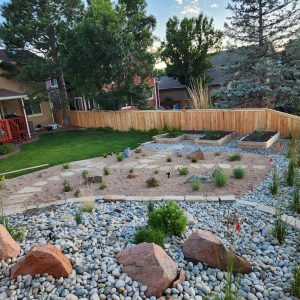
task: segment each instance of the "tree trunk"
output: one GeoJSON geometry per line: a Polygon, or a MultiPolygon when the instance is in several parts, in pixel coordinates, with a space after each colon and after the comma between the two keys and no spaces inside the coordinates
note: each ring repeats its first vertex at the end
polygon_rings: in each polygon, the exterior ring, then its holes
{"type": "Polygon", "coordinates": [[[63,120],[64,126],[69,126],[70,122],[69,124],[68,109],[68,96],[65,82],[63,72],[62,70],[59,80],[59,91],[61,99],[62,105],[63,120]]]}

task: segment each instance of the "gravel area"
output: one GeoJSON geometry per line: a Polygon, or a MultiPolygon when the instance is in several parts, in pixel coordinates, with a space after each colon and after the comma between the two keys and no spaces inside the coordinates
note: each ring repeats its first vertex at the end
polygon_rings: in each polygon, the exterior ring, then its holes
{"type": "MultiPolygon", "coordinates": [[[[147,299],[144,295],[147,288],[126,275],[116,261],[116,255],[121,249],[132,246],[131,242],[137,226],[145,226],[147,216],[147,202],[107,203],[97,200],[96,209],[93,213],[84,213],[84,220],[82,225],[77,225],[73,218],[79,204],[71,204],[48,208],[33,215],[19,214],[11,217],[12,224],[18,224],[25,227],[28,233],[26,237],[21,243],[22,253],[18,260],[36,243],[52,243],[58,245],[71,260],[75,271],[67,278],[54,279],[46,274],[42,274],[33,278],[29,276],[19,276],[16,281],[9,281],[10,267],[16,260],[0,261],[0,299],[89,299],[93,300],[102,299],[147,299]]],[[[182,251],[182,243],[195,229],[205,229],[211,231],[217,235],[238,254],[251,262],[254,268],[252,273],[235,278],[241,299],[292,299],[289,294],[289,284],[292,277],[292,270],[299,256],[300,250],[299,232],[288,227],[286,242],[280,247],[270,234],[274,219],[271,215],[256,211],[249,207],[241,208],[236,204],[179,203],[190,214],[189,221],[189,228],[182,238],[172,238],[166,241],[165,250],[174,260],[178,267],[182,267],[186,271],[187,279],[175,288],[167,289],[166,294],[171,296],[175,299],[212,299],[213,295],[220,293],[225,283],[227,273],[219,270],[210,268],[200,263],[194,264],[185,260],[182,251]],[[243,221],[241,233],[237,236],[228,235],[225,224],[227,214],[237,211],[239,219],[243,221]]]]}

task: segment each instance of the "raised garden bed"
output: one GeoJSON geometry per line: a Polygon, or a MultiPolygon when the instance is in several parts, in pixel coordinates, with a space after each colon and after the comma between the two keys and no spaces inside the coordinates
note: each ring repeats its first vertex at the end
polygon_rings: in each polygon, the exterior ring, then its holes
{"type": "Polygon", "coordinates": [[[276,142],[280,139],[280,132],[266,131],[255,131],[244,137],[238,141],[238,146],[242,148],[251,148],[266,149],[270,147],[276,142]]]}
{"type": "Polygon", "coordinates": [[[204,135],[199,138],[195,140],[196,145],[197,144],[204,145],[216,146],[220,146],[224,144],[230,140],[234,137],[235,133],[231,131],[219,131],[215,130],[217,131],[202,131],[203,134],[204,135]]]}
{"type": "Polygon", "coordinates": [[[166,134],[156,135],[158,136],[153,136],[153,140],[158,143],[165,144],[175,144],[177,142],[181,141],[185,139],[185,135],[181,135],[177,136],[170,133],[164,133],[166,134]]]}
{"type": "Polygon", "coordinates": [[[182,132],[184,133],[184,135],[186,140],[193,140],[200,139],[198,138],[204,137],[204,133],[203,131],[187,130],[182,132]]]}

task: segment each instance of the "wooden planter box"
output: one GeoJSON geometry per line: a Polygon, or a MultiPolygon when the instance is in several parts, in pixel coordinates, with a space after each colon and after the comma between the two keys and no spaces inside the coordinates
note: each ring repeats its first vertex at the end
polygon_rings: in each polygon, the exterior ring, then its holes
{"type": "Polygon", "coordinates": [[[199,132],[198,132],[186,131],[188,132],[184,132],[185,140],[191,140],[195,141],[197,139],[204,137],[204,134],[199,132]]]}
{"type": "Polygon", "coordinates": [[[199,138],[195,140],[195,144],[203,145],[214,146],[219,146],[223,145],[233,138],[236,135],[234,134],[236,133],[232,132],[227,135],[223,137],[218,140],[211,140],[199,139],[199,138]]]}
{"type": "Polygon", "coordinates": [[[153,140],[158,143],[163,144],[174,144],[185,139],[185,135],[181,135],[177,137],[168,137],[171,135],[168,133],[164,133],[166,134],[156,135],[158,136],[153,136],[153,140]]]}
{"type": "Polygon", "coordinates": [[[238,141],[238,146],[241,148],[253,148],[262,149],[266,149],[270,147],[276,142],[280,139],[280,132],[278,132],[274,134],[268,141],[264,142],[248,141],[244,141],[250,134],[244,137],[238,141]]]}

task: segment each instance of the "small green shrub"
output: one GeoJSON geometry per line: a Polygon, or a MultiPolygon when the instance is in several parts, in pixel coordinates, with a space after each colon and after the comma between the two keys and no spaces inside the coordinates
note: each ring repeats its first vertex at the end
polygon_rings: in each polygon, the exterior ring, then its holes
{"type": "Polygon", "coordinates": [[[106,189],[107,187],[107,185],[103,183],[100,183],[99,185],[99,189],[102,190],[106,189]]]}
{"type": "Polygon", "coordinates": [[[159,170],[155,170],[154,173],[154,174],[158,174],[159,172],[159,170]]]}
{"type": "Polygon", "coordinates": [[[184,176],[188,175],[189,171],[188,167],[184,166],[186,167],[182,167],[178,168],[178,171],[180,176],[184,176]]]}
{"type": "Polygon", "coordinates": [[[194,156],[191,158],[191,162],[193,163],[197,163],[198,162],[198,158],[194,156]]]}
{"type": "Polygon", "coordinates": [[[155,207],[155,205],[153,201],[150,201],[148,204],[147,208],[148,212],[148,215],[154,211],[155,207]]]}
{"type": "Polygon", "coordinates": [[[214,172],[214,177],[215,185],[218,187],[223,187],[227,184],[229,179],[229,175],[224,171],[220,170],[216,170],[216,172],[214,172]]]}
{"type": "Polygon", "coordinates": [[[222,154],[219,152],[215,152],[214,155],[216,156],[220,156],[222,154]]]}
{"type": "Polygon", "coordinates": [[[103,172],[104,176],[108,176],[110,173],[110,171],[108,167],[104,167],[103,170],[103,172]]]}
{"type": "Polygon", "coordinates": [[[77,224],[78,225],[83,223],[83,213],[82,208],[78,208],[75,215],[75,220],[77,224]]]}
{"type": "Polygon", "coordinates": [[[70,165],[69,167],[69,164],[63,164],[63,169],[69,169],[70,165]]]}
{"type": "Polygon", "coordinates": [[[74,194],[74,197],[78,198],[80,195],[80,190],[76,190],[74,194]]]}
{"type": "Polygon", "coordinates": [[[151,228],[139,228],[134,237],[134,244],[139,244],[144,242],[149,243],[153,243],[158,245],[162,247],[164,246],[164,241],[165,237],[164,233],[160,230],[155,229],[151,228]]]}
{"type": "Polygon", "coordinates": [[[193,179],[191,183],[192,191],[197,192],[195,191],[199,191],[201,187],[201,183],[200,179],[194,178],[196,179],[193,179]]]}
{"type": "Polygon", "coordinates": [[[172,162],[172,157],[170,156],[168,156],[166,160],[168,162],[172,162]]]}
{"type": "Polygon", "coordinates": [[[272,178],[272,183],[270,184],[269,189],[272,195],[274,196],[278,194],[279,188],[279,178],[278,174],[277,169],[276,167],[273,171],[272,178]]]}
{"type": "Polygon", "coordinates": [[[242,157],[240,153],[235,153],[237,154],[234,154],[228,157],[228,160],[231,161],[239,161],[243,158],[242,157]]]}
{"type": "Polygon", "coordinates": [[[18,226],[13,226],[9,225],[9,218],[3,214],[0,218],[0,224],[2,224],[6,229],[11,236],[15,241],[19,241],[24,237],[26,232],[18,226]]]}
{"type": "Polygon", "coordinates": [[[14,149],[15,148],[14,144],[10,143],[6,143],[1,145],[0,146],[0,155],[5,155],[11,153],[14,149]]]}
{"type": "Polygon", "coordinates": [[[246,172],[244,168],[239,166],[239,167],[234,168],[233,173],[234,177],[237,179],[241,179],[245,176],[246,172]]]}
{"type": "Polygon", "coordinates": [[[282,220],[282,216],[280,212],[277,212],[276,214],[276,218],[275,222],[274,227],[273,227],[271,232],[274,237],[275,238],[277,239],[280,245],[282,245],[285,241],[285,240],[287,233],[287,226],[282,220]]]}
{"type": "Polygon", "coordinates": [[[5,176],[0,176],[0,191],[4,189],[5,187],[4,183],[5,181],[5,176]]]}
{"type": "Polygon", "coordinates": [[[158,187],[159,185],[159,184],[158,180],[154,177],[150,177],[146,182],[147,186],[150,188],[158,187]]]}
{"type": "Polygon", "coordinates": [[[120,154],[118,154],[116,157],[118,162],[124,161],[122,160],[124,159],[123,156],[120,154]]]}
{"type": "Polygon", "coordinates": [[[104,153],[103,158],[107,158],[107,154],[105,154],[104,153]]]}
{"type": "Polygon", "coordinates": [[[87,176],[89,172],[87,170],[84,170],[81,172],[81,176],[85,179],[87,176]]]}
{"type": "Polygon", "coordinates": [[[294,159],[290,159],[289,161],[288,168],[286,174],[286,181],[289,186],[293,186],[294,184],[296,173],[295,165],[295,161],[294,159]]]}
{"type": "Polygon", "coordinates": [[[291,207],[293,211],[294,212],[298,214],[300,214],[300,189],[298,185],[296,186],[295,187],[293,193],[293,201],[291,207]]]}
{"type": "Polygon", "coordinates": [[[91,213],[95,208],[95,202],[93,201],[85,201],[84,203],[83,201],[82,207],[82,211],[85,212],[91,213]]]}
{"type": "Polygon", "coordinates": [[[63,184],[63,192],[70,192],[72,190],[71,186],[69,182],[65,180],[63,184]]]}
{"type": "Polygon", "coordinates": [[[150,227],[155,229],[160,230],[169,236],[175,235],[180,237],[187,228],[187,219],[185,215],[184,216],[184,211],[180,208],[178,204],[172,201],[164,204],[159,207],[149,214],[149,218],[148,223],[150,227]]]}
{"type": "Polygon", "coordinates": [[[142,149],[141,148],[137,148],[136,150],[135,148],[135,153],[138,154],[142,152],[142,149]]]}
{"type": "Polygon", "coordinates": [[[292,282],[291,293],[294,297],[300,298],[300,265],[299,265],[295,267],[293,271],[293,277],[294,277],[292,282]]]}

